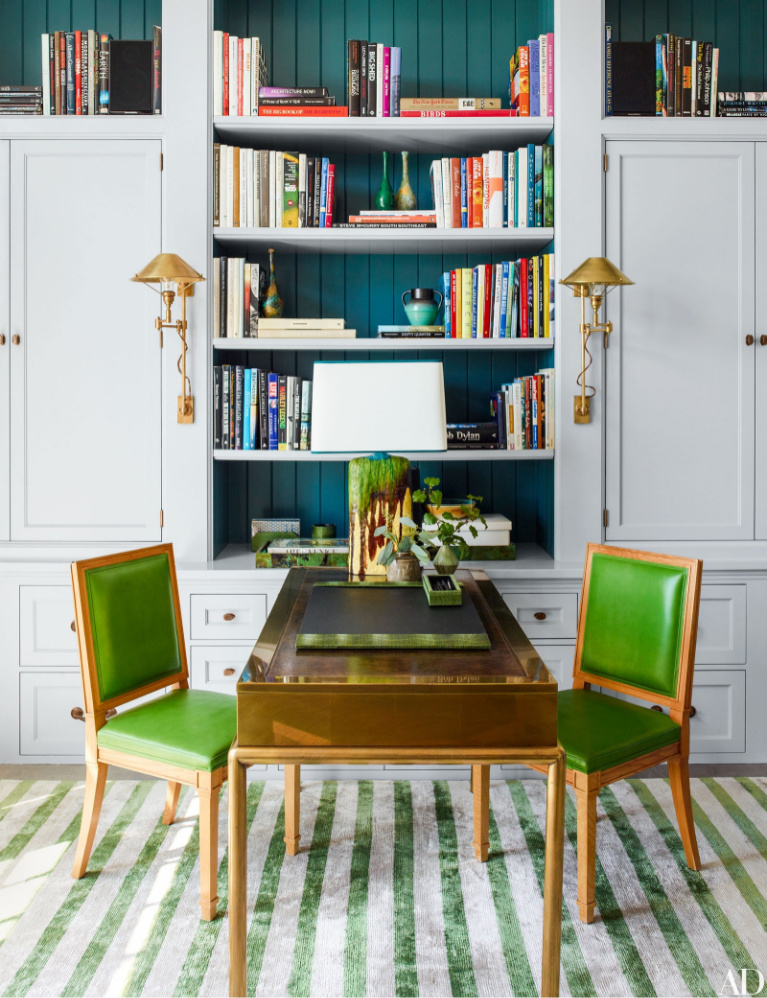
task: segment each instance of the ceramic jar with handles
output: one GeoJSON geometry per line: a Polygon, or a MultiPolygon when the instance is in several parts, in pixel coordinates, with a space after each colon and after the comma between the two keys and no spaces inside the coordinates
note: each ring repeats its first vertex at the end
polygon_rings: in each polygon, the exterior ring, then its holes
{"type": "Polygon", "coordinates": [[[402,293],[402,302],[411,326],[429,326],[434,324],[443,302],[443,295],[439,292],[429,288],[414,288],[402,293]],[[439,303],[435,299],[434,294],[439,295],[439,303]],[[406,296],[410,294],[410,300],[406,302],[406,296]]]}

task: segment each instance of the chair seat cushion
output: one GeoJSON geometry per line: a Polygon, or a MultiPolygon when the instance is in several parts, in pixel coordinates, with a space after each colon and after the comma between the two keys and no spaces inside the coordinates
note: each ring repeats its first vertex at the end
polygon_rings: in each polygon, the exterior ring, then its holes
{"type": "Polygon", "coordinates": [[[664,714],[614,697],[588,690],[569,690],[558,693],[558,738],[567,755],[567,767],[587,774],[609,769],[661,748],[677,743],[681,736],[681,726],[664,714]]]}
{"type": "Polygon", "coordinates": [[[236,698],[227,694],[190,690],[176,690],[139,706],[120,712],[98,732],[98,748],[106,748],[192,770],[212,771],[226,764],[228,752],[236,733],[236,698]]]}

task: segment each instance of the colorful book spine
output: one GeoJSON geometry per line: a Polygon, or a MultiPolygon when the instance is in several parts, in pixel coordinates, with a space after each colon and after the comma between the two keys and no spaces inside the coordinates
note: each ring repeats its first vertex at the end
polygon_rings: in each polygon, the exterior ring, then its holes
{"type": "Polygon", "coordinates": [[[535,146],[532,144],[528,144],[527,151],[527,174],[526,201],[527,223],[527,227],[535,227],[535,146]]]}
{"type": "Polygon", "coordinates": [[[613,77],[612,54],[612,22],[606,22],[604,29],[604,66],[605,78],[604,82],[605,102],[604,112],[606,117],[613,115],[613,77]]]}
{"type": "Polygon", "coordinates": [[[323,228],[326,224],[327,196],[327,178],[329,163],[327,158],[322,158],[320,194],[319,228],[323,228]]]}
{"type": "Polygon", "coordinates": [[[460,159],[460,213],[461,227],[465,228],[469,227],[469,193],[470,187],[468,173],[468,162],[465,157],[460,159]]]}
{"type": "Polygon", "coordinates": [[[532,39],[528,41],[529,63],[529,103],[530,107],[529,112],[530,116],[538,117],[541,113],[540,106],[541,89],[540,70],[540,45],[538,39],[532,39]]]}
{"type": "Polygon", "coordinates": [[[329,162],[327,174],[327,189],[326,200],[325,223],[325,227],[332,228],[335,191],[335,165],[329,162]]]}
{"type": "Polygon", "coordinates": [[[550,117],[554,116],[554,104],[555,82],[554,84],[555,44],[554,33],[552,32],[546,34],[546,50],[547,54],[546,71],[546,115],[550,117]]]}
{"type": "Polygon", "coordinates": [[[554,166],[554,147],[546,144],[543,148],[543,226],[551,228],[554,224],[554,180],[553,176],[554,166]]]}
{"type": "Polygon", "coordinates": [[[152,107],[153,113],[158,115],[162,113],[162,31],[160,26],[155,25],[153,28],[153,73],[152,96],[152,107]]]}
{"type": "Polygon", "coordinates": [[[75,115],[83,115],[83,105],[82,101],[83,91],[82,68],[82,32],[77,29],[74,33],[74,99],[75,115]]]}
{"type": "Polygon", "coordinates": [[[536,227],[543,227],[543,146],[534,146],[534,223],[536,227]]]}
{"type": "Polygon", "coordinates": [[[66,113],[74,115],[76,110],[75,101],[75,41],[74,32],[65,32],[65,48],[66,108],[66,113]]]}
{"type": "Polygon", "coordinates": [[[243,418],[242,441],[242,447],[245,451],[250,449],[250,443],[251,425],[250,423],[251,411],[252,372],[250,368],[245,368],[243,382],[243,418]]]}
{"type": "Polygon", "coordinates": [[[390,116],[400,116],[401,82],[401,47],[392,47],[390,58],[390,116]]]}
{"type": "Polygon", "coordinates": [[[312,398],[312,382],[308,380],[303,380],[301,386],[301,404],[299,450],[307,451],[311,449],[311,420],[312,398]]]}
{"type": "Polygon", "coordinates": [[[109,114],[109,43],[111,36],[103,33],[100,35],[99,54],[99,114],[109,114]]]}
{"type": "Polygon", "coordinates": [[[390,116],[391,82],[391,50],[389,46],[384,46],[383,53],[383,93],[382,116],[386,117],[390,116]]]}
{"type": "Polygon", "coordinates": [[[278,384],[279,379],[277,374],[268,373],[268,397],[267,401],[268,409],[268,449],[275,451],[279,449],[278,442],[278,384]]]}

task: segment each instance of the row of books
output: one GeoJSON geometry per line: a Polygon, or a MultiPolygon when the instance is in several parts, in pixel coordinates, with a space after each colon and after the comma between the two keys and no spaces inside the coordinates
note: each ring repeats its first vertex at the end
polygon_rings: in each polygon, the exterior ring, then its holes
{"type": "Polygon", "coordinates": [[[509,383],[503,384],[500,391],[491,398],[491,409],[498,425],[500,449],[517,450],[554,450],[554,378],[555,372],[553,368],[547,368],[529,376],[520,377],[509,383]]]}
{"type": "Polygon", "coordinates": [[[440,289],[444,297],[445,338],[549,338],[555,335],[555,271],[553,254],[543,254],[530,258],[459,269],[444,273],[440,280],[440,289]]]}
{"type": "Polygon", "coordinates": [[[43,114],[43,101],[42,86],[20,85],[18,86],[0,86],[0,115],[43,114]]]}
{"type": "MultiPolygon", "coordinates": [[[[113,58],[113,45],[126,45],[125,41],[114,42],[111,35],[90,29],[86,31],[57,31],[42,34],[42,113],[46,115],[88,115],[118,113],[137,110],[133,107],[110,107],[110,68],[113,58]]],[[[162,114],[162,34],[160,26],[154,26],[152,43],[146,42],[151,56],[151,67],[147,61],[146,71],[151,71],[151,105],[140,109],[155,114],[162,114]]],[[[130,66],[128,72],[135,72],[136,66],[130,66]]],[[[130,60],[136,56],[131,52],[130,60]]]]}
{"type": "Polygon", "coordinates": [[[216,365],[213,369],[214,448],[228,450],[311,450],[311,423],[312,381],[294,376],[279,375],[263,369],[229,365],[216,365]]]}
{"type": "Polygon", "coordinates": [[[437,227],[551,227],[554,223],[554,149],[552,145],[537,146],[530,144],[513,151],[492,151],[475,157],[459,158],[444,158],[432,161],[430,173],[437,227]]]}
{"type": "Polygon", "coordinates": [[[244,258],[222,256],[213,259],[212,287],[213,305],[213,337],[249,338],[258,336],[260,305],[266,286],[266,271],[260,264],[247,262],[244,258]]]}
{"type": "Polygon", "coordinates": [[[510,60],[509,81],[509,92],[510,108],[517,111],[520,116],[554,116],[554,33],[546,33],[528,41],[526,45],[518,47],[510,60]]]}
{"type": "Polygon", "coordinates": [[[268,74],[263,47],[258,37],[243,38],[223,31],[213,30],[213,114],[217,116],[254,116],[258,114],[260,87],[268,85],[268,74]]]}
{"type": "Polygon", "coordinates": [[[348,117],[387,117],[400,115],[401,80],[401,48],[363,40],[347,40],[347,99],[348,117]]]}
{"type": "Polygon", "coordinates": [[[304,153],[249,149],[214,143],[214,226],[229,227],[331,227],[335,196],[335,166],[328,158],[308,156],[304,153]]]}
{"type": "Polygon", "coordinates": [[[718,115],[724,117],[759,117],[767,115],[767,92],[718,92],[718,115]]]}

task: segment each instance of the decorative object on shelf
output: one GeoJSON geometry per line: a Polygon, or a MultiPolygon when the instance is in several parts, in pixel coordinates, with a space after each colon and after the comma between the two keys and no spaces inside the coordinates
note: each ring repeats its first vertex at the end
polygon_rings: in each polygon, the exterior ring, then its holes
{"type": "Polygon", "coordinates": [[[401,300],[411,326],[418,327],[433,327],[445,297],[439,291],[435,292],[432,288],[414,288],[402,293],[401,300]],[[411,299],[406,302],[406,297],[409,293],[411,299]],[[435,294],[439,296],[439,303],[435,299],[435,294]]]}
{"type": "Polygon", "coordinates": [[[387,540],[375,530],[388,523],[397,537],[402,535],[401,517],[412,518],[411,472],[408,458],[391,455],[388,451],[443,451],[447,448],[443,364],[430,361],[384,361],[350,362],[315,362],[313,377],[312,451],[329,453],[374,453],[372,457],[357,457],[349,462],[349,570],[354,575],[383,575],[386,567],[377,562],[377,555],[387,540]],[[396,388],[396,401],[386,405],[384,389],[389,386],[396,388]]]}
{"type": "Polygon", "coordinates": [[[383,164],[383,173],[381,183],[375,198],[375,204],[377,209],[382,210],[388,210],[394,208],[394,194],[388,178],[388,152],[384,150],[382,154],[383,164]]]}
{"type": "Polygon", "coordinates": [[[336,538],[336,524],[315,524],[312,528],[312,539],[331,539],[336,538]]]}
{"type": "Polygon", "coordinates": [[[417,201],[415,193],[410,185],[408,171],[408,162],[409,154],[406,150],[401,153],[402,161],[402,178],[395,197],[396,208],[402,211],[415,209],[417,205],[417,201]]]}
{"type": "Polygon", "coordinates": [[[426,552],[413,540],[418,528],[414,521],[408,517],[400,516],[398,525],[407,529],[410,533],[395,533],[393,529],[393,517],[391,513],[386,516],[386,523],[378,527],[374,532],[374,537],[386,537],[386,544],[378,553],[377,564],[386,566],[386,577],[389,582],[407,582],[420,580],[420,562],[428,562],[429,558],[426,552]]]}
{"type": "Polygon", "coordinates": [[[581,265],[559,283],[572,288],[574,296],[581,298],[581,322],[580,326],[581,346],[581,370],[576,382],[581,386],[581,394],[574,397],[574,423],[590,423],[590,399],[596,394],[596,388],[586,385],[586,371],[591,365],[593,359],[587,345],[590,335],[595,332],[602,332],[604,336],[604,346],[607,347],[607,339],[613,328],[612,322],[599,323],[599,311],[604,297],[612,287],[635,284],[606,258],[595,257],[586,259],[581,265]],[[585,299],[590,298],[594,321],[586,324],[585,313],[585,299]]]}
{"type": "Polygon", "coordinates": [[[347,568],[349,547],[346,539],[303,539],[290,536],[282,538],[276,538],[260,545],[256,550],[256,568],[327,567],[347,568]]]}
{"type": "Polygon", "coordinates": [[[262,303],[262,315],[266,318],[282,318],[284,309],[284,303],[279,294],[275,278],[275,264],[274,260],[275,250],[270,248],[268,252],[269,254],[269,283],[264,297],[262,303]]]}
{"type": "Polygon", "coordinates": [[[422,577],[422,583],[429,606],[460,606],[462,602],[462,591],[460,586],[451,575],[435,575],[424,573],[422,577]]]}
{"type": "Polygon", "coordinates": [[[301,537],[300,518],[287,518],[285,519],[252,519],[251,524],[251,546],[253,551],[257,551],[259,547],[274,539],[285,537],[301,537]]]}
{"type": "Polygon", "coordinates": [[[468,504],[460,505],[457,514],[446,508],[436,516],[430,509],[443,509],[443,500],[438,478],[425,478],[425,489],[417,490],[413,496],[414,501],[426,504],[427,509],[423,516],[424,528],[418,534],[418,539],[426,546],[434,547],[437,541],[441,546],[433,558],[433,564],[437,572],[442,575],[452,575],[458,566],[460,558],[468,558],[469,546],[466,540],[461,534],[461,529],[467,529],[472,538],[476,539],[480,535],[474,522],[479,521],[486,531],[488,522],[478,509],[483,497],[467,494],[468,504]]]}
{"type": "Polygon", "coordinates": [[[159,333],[162,345],[162,329],[167,328],[175,328],[181,340],[182,350],[178,363],[178,368],[182,378],[182,395],[177,398],[177,423],[194,423],[194,400],[192,395],[191,384],[186,368],[187,337],[186,298],[193,293],[193,284],[204,281],[204,277],[174,253],[160,253],[143,270],[133,276],[130,280],[151,285],[160,283],[160,291],[166,309],[165,322],[159,316],[155,321],[155,326],[159,333]],[[182,318],[174,323],[171,319],[171,310],[176,294],[180,295],[182,303],[182,318]]]}

